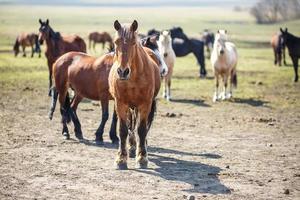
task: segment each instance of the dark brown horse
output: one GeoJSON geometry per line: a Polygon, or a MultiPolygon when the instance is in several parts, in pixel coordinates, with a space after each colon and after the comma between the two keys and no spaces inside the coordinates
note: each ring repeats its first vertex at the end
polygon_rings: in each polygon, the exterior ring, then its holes
{"type": "Polygon", "coordinates": [[[285,52],[285,44],[281,33],[277,33],[273,35],[271,39],[271,45],[273,49],[274,53],[274,65],[277,65],[277,63],[280,67],[282,64],[282,56],[283,58],[284,65],[286,65],[285,52]]]}
{"type": "Polygon", "coordinates": [[[72,51],[86,52],[86,45],[83,39],[80,37],[76,35],[62,35],[58,32],[56,32],[50,27],[48,18],[44,23],[40,18],[39,20],[40,25],[39,32],[39,40],[41,44],[42,44],[45,39],[46,43],[46,49],[45,54],[47,59],[49,72],[49,96],[50,94],[50,89],[52,85],[52,66],[54,62],[55,62],[57,58],[65,53],[72,51]]]}
{"type": "Polygon", "coordinates": [[[95,47],[96,43],[102,43],[102,49],[104,49],[106,41],[107,42],[108,42],[110,46],[111,49],[113,47],[113,43],[112,38],[109,33],[105,32],[99,33],[101,32],[94,32],[90,33],[88,37],[89,39],[89,49],[91,49],[91,45],[93,41],[93,48],[95,52],[95,47]]]}
{"type": "MultiPolygon", "coordinates": [[[[67,124],[71,120],[73,121],[75,129],[75,136],[79,139],[83,139],[80,123],[76,111],[78,105],[84,97],[93,100],[101,100],[102,115],[102,119],[99,127],[96,132],[96,143],[100,144],[103,143],[103,137],[104,127],[108,118],[109,112],[109,102],[112,98],[109,92],[108,85],[108,77],[113,61],[113,53],[106,54],[98,58],[93,57],[81,52],[70,52],[59,57],[53,65],[53,76],[55,83],[55,87],[52,87],[52,101],[49,116],[51,120],[55,109],[57,98],[59,98],[61,115],[62,115],[62,121],[63,127],[62,134],[67,140],[70,137],[67,124]],[[73,89],[75,94],[70,104],[68,91],[69,87],[73,89]]],[[[110,134],[110,138],[113,143],[118,142],[118,138],[116,135],[116,113],[114,112],[110,134]]]]}
{"type": "Polygon", "coordinates": [[[26,47],[31,47],[32,50],[31,57],[33,57],[35,52],[38,53],[39,53],[39,57],[41,57],[41,51],[40,46],[38,40],[38,35],[34,33],[21,33],[21,34],[17,36],[15,43],[13,48],[15,57],[18,55],[19,51],[19,46],[22,46],[23,56],[24,57],[26,57],[26,53],[25,51],[26,47]]]}
{"type": "MultiPolygon", "coordinates": [[[[126,24],[122,25],[116,20],[114,23],[114,27],[117,32],[115,40],[116,50],[115,49],[114,63],[109,75],[109,85],[110,91],[115,101],[116,110],[119,120],[119,129],[120,143],[116,161],[117,169],[127,169],[127,159],[128,155],[126,146],[129,127],[132,133],[135,128],[135,123],[128,123],[128,121],[137,121],[137,134],[139,138],[136,150],[136,167],[141,168],[146,168],[148,164],[146,141],[146,137],[154,118],[154,116],[156,105],[155,98],[159,92],[160,84],[160,78],[159,67],[149,53],[154,51],[142,46],[136,31],[138,27],[138,23],[134,20],[133,24],[126,24]]],[[[135,145],[135,138],[133,133],[130,140],[130,145],[135,145]]]]}
{"type": "Polygon", "coordinates": [[[295,78],[294,81],[297,82],[298,80],[298,63],[300,56],[300,38],[295,36],[290,33],[289,34],[287,27],[284,31],[281,27],[280,29],[284,42],[288,48],[289,54],[292,60],[295,74],[295,78]]]}

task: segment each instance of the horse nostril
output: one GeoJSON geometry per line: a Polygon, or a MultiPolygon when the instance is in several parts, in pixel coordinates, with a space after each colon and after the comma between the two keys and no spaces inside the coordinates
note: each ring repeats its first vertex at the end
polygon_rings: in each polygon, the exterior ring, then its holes
{"type": "Polygon", "coordinates": [[[124,71],[124,76],[127,77],[130,71],[129,68],[126,68],[124,71]]]}
{"type": "Polygon", "coordinates": [[[169,55],[166,53],[164,53],[164,57],[167,57],[169,55]]]}
{"type": "Polygon", "coordinates": [[[122,75],[122,71],[119,67],[117,70],[118,75],[121,77],[122,75]]]}
{"type": "Polygon", "coordinates": [[[224,50],[221,50],[220,53],[223,54],[224,52],[224,50]]]}

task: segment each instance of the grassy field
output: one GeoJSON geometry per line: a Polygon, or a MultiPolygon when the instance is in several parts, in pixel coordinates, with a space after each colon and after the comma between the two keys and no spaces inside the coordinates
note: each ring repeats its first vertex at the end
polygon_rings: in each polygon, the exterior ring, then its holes
{"type": "MultiPolygon", "coordinates": [[[[28,32],[32,31],[37,32],[39,27],[38,21],[39,17],[43,19],[50,18],[50,24],[54,30],[64,33],[76,33],[86,39],[89,31],[107,31],[113,34],[114,32],[112,24],[115,19],[119,19],[122,22],[130,22],[134,19],[137,19],[139,23],[139,32],[144,33],[151,28],[166,29],[175,26],[181,26],[189,36],[199,37],[199,34],[203,29],[208,28],[214,31],[218,29],[227,29],[232,40],[237,44],[239,57],[238,72],[239,70],[239,88],[236,92],[236,97],[250,99],[258,99],[264,96],[265,100],[276,106],[281,106],[285,107],[290,105],[278,88],[286,85],[285,89],[283,93],[287,92],[292,95],[296,95],[299,90],[299,85],[292,82],[293,76],[293,72],[289,55],[287,59],[289,66],[280,68],[273,66],[273,55],[269,45],[270,36],[282,27],[287,27],[293,33],[300,36],[300,21],[293,21],[285,23],[272,25],[257,25],[248,12],[235,12],[229,9],[213,8],[116,8],[90,7],[64,7],[42,6],[1,6],[0,9],[0,52],[0,75],[1,85],[10,82],[35,81],[44,86],[47,84],[47,72],[46,61],[44,57],[40,59],[36,58],[32,59],[19,57],[14,59],[11,51],[14,40],[17,34],[23,31],[28,32]],[[261,82],[263,84],[255,84],[261,82]]],[[[201,80],[197,79],[198,71],[198,67],[195,59],[193,55],[177,59],[175,69],[173,83],[174,97],[191,98],[210,100],[213,88],[213,79],[201,80]]],[[[212,77],[210,61],[206,59],[206,66],[209,71],[209,77],[212,77]]],[[[99,55],[103,53],[99,46],[97,53],[89,52],[94,55],[99,55]]],[[[300,105],[296,100],[297,106],[300,105]]]]}

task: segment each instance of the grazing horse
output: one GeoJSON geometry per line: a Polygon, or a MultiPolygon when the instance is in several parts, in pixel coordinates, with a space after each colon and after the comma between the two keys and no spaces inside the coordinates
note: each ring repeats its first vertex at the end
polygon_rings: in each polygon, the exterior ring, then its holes
{"type": "MultiPolygon", "coordinates": [[[[49,116],[50,120],[52,118],[58,96],[59,100],[63,127],[62,134],[67,140],[70,137],[67,124],[71,120],[73,121],[75,129],[75,136],[79,139],[83,139],[80,123],[76,112],[78,105],[84,97],[93,100],[101,100],[102,116],[101,122],[96,132],[96,138],[95,140],[97,144],[103,144],[103,134],[105,125],[109,115],[109,102],[112,98],[109,92],[108,77],[113,61],[113,53],[106,54],[98,58],[93,57],[81,52],[68,52],[57,59],[53,66],[53,76],[55,83],[55,87],[52,87],[52,101],[49,116]],[[72,88],[74,92],[74,96],[70,104],[68,90],[69,88],[72,88]]],[[[116,135],[116,114],[114,111],[112,123],[109,135],[113,143],[120,141],[116,135]]]]}
{"type": "Polygon", "coordinates": [[[54,62],[55,62],[57,58],[65,53],[72,51],[86,52],[86,45],[83,39],[80,37],[76,35],[62,35],[58,32],[56,32],[50,27],[48,18],[44,23],[40,18],[39,20],[40,25],[39,32],[39,40],[41,44],[42,44],[45,39],[46,43],[46,51],[45,53],[47,60],[49,72],[49,96],[50,94],[50,89],[52,86],[52,66],[54,62]]]}
{"type": "Polygon", "coordinates": [[[158,43],[159,51],[165,62],[168,68],[168,73],[164,78],[164,83],[165,81],[164,88],[163,97],[167,99],[169,101],[171,98],[171,79],[175,62],[176,56],[174,51],[172,47],[172,39],[170,35],[170,31],[164,30],[166,31],[162,31],[159,37],[158,43]]]}
{"type": "MultiPolygon", "coordinates": [[[[141,45],[137,32],[138,24],[136,20],[131,24],[125,24],[121,25],[117,20],[114,23],[114,27],[116,31],[115,42],[116,47],[114,59],[114,63],[109,74],[109,89],[115,101],[116,110],[119,121],[119,129],[120,143],[116,161],[115,161],[117,169],[127,169],[127,144],[128,128],[130,128],[131,132],[136,128],[135,123],[132,127],[127,121],[137,121],[137,134],[139,138],[136,150],[136,168],[147,168],[148,163],[146,143],[146,137],[154,118],[156,103],[155,98],[159,92],[160,84],[160,79],[159,68],[156,62],[150,54],[153,51],[141,45]]],[[[130,139],[132,145],[134,145],[135,141],[134,139],[130,139]]]]}
{"type": "Polygon", "coordinates": [[[205,47],[206,45],[207,56],[209,59],[212,49],[213,49],[213,45],[214,43],[215,37],[214,33],[210,31],[207,29],[205,29],[202,35],[202,39],[204,43],[205,47]]]}
{"type": "Polygon", "coordinates": [[[220,99],[225,100],[223,99],[228,99],[232,97],[232,86],[237,86],[237,78],[236,69],[237,61],[238,57],[235,45],[232,43],[227,41],[227,31],[225,30],[218,30],[214,44],[213,50],[211,56],[211,62],[213,69],[215,77],[216,82],[215,89],[215,93],[213,97],[214,102],[220,99]],[[222,92],[220,96],[218,92],[219,84],[219,77],[221,76],[223,80],[224,88],[223,92],[222,92]],[[229,76],[230,78],[230,90],[228,93],[227,88],[227,83],[229,76]]]}
{"type": "Polygon", "coordinates": [[[273,35],[271,39],[271,45],[273,49],[274,53],[274,65],[277,65],[277,63],[280,67],[282,64],[282,56],[283,58],[284,65],[286,65],[285,52],[285,46],[282,34],[281,33],[277,33],[273,35]]]}
{"type": "Polygon", "coordinates": [[[188,38],[180,27],[176,27],[171,29],[172,44],[173,49],[176,55],[176,57],[182,57],[192,52],[196,57],[199,65],[200,65],[200,77],[205,77],[207,73],[205,67],[204,47],[204,45],[203,41],[196,39],[192,39],[188,38]],[[176,39],[179,38],[180,40],[176,39]]]}
{"type": "Polygon", "coordinates": [[[93,48],[95,52],[95,49],[96,43],[102,43],[102,49],[104,49],[106,41],[107,42],[108,42],[110,46],[111,49],[113,47],[113,43],[112,38],[109,33],[105,32],[94,32],[90,33],[88,37],[89,39],[89,49],[91,49],[91,45],[93,41],[93,48]]]}
{"type": "Polygon", "coordinates": [[[38,40],[38,35],[34,33],[21,33],[21,34],[17,36],[15,43],[13,48],[15,57],[18,55],[19,51],[19,46],[22,45],[23,57],[26,57],[25,47],[30,46],[32,50],[31,57],[33,57],[35,52],[38,53],[39,53],[39,57],[41,57],[41,51],[40,46],[38,40]]]}
{"type": "Polygon", "coordinates": [[[280,30],[282,34],[284,41],[288,49],[290,57],[291,57],[293,64],[295,74],[295,78],[294,81],[297,82],[298,80],[298,61],[300,57],[300,38],[295,36],[290,33],[289,34],[287,27],[284,31],[281,27],[280,30]]]}

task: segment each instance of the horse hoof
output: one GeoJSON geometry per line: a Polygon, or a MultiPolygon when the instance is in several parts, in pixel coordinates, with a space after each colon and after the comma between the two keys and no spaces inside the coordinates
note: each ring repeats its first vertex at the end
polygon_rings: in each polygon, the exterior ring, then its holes
{"type": "Polygon", "coordinates": [[[136,156],[136,150],[134,149],[130,149],[129,152],[129,157],[131,158],[135,158],[136,156]]]}
{"type": "Polygon", "coordinates": [[[85,138],[83,138],[82,134],[75,134],[75,137],[79,140],[83,140],[85,138]]]}
{"type": "Polygon", "coordinates": [[[115,165],[116,169],[117,170],[127,170],[128,169],[127,164],[128,163],[116,163],[116,167],[115,165]]]}
{"type": "Polygon", "coordinates": [[[103,140],[95,140],[95,144],[99,146],[103,146],[104,144],[103,140]]]}
{"type": "Polygon", "coordinates": [[[148,162],[144,163],[137,162],[135,166],[136,169],[147,169],[148,167],[148,162]]]}
{"type": "Polygon", "coordinates": [[[119,144],[119,139],[113,139],[112,142],[112,144],[119,144]]]}
{"type": "Polygon", "coordinates": [[[52,112],[49,112],[48,116],[51,121],[53,117],[53,114],[50,113],[52,112]]]}
{"type": "Polygon", "coordinates": [[[65,132],[62,134],[65,140],[69,140],[70,139],[70,135],[67,133],[65,132]]]}

